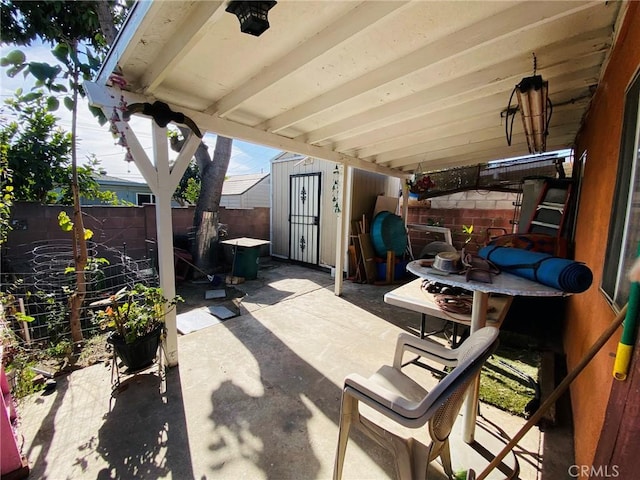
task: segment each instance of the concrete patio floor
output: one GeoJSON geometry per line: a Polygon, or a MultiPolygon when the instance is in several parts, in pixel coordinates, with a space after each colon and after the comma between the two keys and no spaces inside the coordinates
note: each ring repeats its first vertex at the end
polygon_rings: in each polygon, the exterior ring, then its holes
{"type": "MultiPolygon", "coordinates": [[[[396,336],[403,330],[417,331],[420,315],[383,304],[382,295],[394,286],[359,285],[346,281],[343,297],[333,295],[333,280],[328,273],[272,261],[259,271],[259,279],[237,286],[247,294],[240,303],[240,316],[178,338],[180,366],[168,370],[164,386],[153,369],[125,380],[127,387],[111,398],[111,364],[95,365],[59,378],[56,390],[49,395],[33,395],[20,405],[23,451],[31,466],[31,478],[44,479],[172,478],[177,479],[331,479],[337,438],[341,388],[344,377],[353,372],[367,375],[392,359],[396,336]]],[[[568,478],[567,469],[573,462],[571,435],[567,428],[553,428],[543,433],[536,427],[527,434],[518,447],[489,478],[553,479],[568,478]]],[[[476,430],[476,443],[468,445],[461,441],[459,417],[452,438],[452,463],[455,471],[472,468],[479,474],[526,421],[482,403],[476,430]]],[[[391,456],[359,433],[352,433],[347,449],[344,479],[396,478],[391,456]]],[[[424,369],[408,367],[427,386],[437,380],[424,369]]],[[[446,478],[436,462],[430,467],[429,478],[446,478]]],[[[185,284],[179,290],[203,291],[211,286],[185,284]]],[[[198,312],[200,305],[190,302],[181,311],[198,312]]]]}

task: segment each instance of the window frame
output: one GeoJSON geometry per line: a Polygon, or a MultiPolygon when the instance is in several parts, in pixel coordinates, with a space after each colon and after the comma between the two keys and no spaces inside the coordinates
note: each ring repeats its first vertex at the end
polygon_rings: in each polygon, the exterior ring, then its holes
{"type": "Polygon", "coordinates": [[[629,227],[635,213],[637,218],[640,204],[640,71],[638,69],[625,93],[622,131],[618,166],[608,234],[604,265],[600,289],[614,308],[620,310],[628,299],[628,282],[625,276],[636,257],[637,247],[640,240],[640,229],[629,227]]]}
{"type": "Polygon", "coordinates": [[[137,206],[141,206],[145,204],[156,204],[156,199],[154,194],[153,193],[137,192],[136,195],[136,204],[137,206]],[[151,201],[149,202],[141,202],[140,197],[143,196],[147,196],[149,197],[151,201]]]}

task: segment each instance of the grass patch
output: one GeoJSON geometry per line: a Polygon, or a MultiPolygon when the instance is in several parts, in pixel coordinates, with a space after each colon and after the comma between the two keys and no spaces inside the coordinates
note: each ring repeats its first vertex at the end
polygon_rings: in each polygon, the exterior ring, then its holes
{"type": "Polygon", "coordinates": [[[512,369],[516,369],[537,382],[539,369],[541,361],[541,356],[539,352],[520,348],[500,347],[497,351],[486,363],[481,372],[480,390],[479,395],[481,400],[500,409],[522,417],[527,417],[529,413],[526,407],[536,397],[536,391],[532,383],[512,369]]]}

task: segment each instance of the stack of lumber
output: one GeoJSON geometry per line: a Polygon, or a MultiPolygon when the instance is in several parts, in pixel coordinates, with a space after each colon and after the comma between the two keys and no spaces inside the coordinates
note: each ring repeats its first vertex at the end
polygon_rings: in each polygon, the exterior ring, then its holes
{"type": "MultiPolygon", "coordinates": [[[[368,228],[370,224],[364,214],[361,219],[352,221],[351,228],[349,251],[349,279],[358,283],[377,283],[377,276],[376,257],[370,234],[368,228]]],[[[381,282],[387,284],[393,282],[393,266],[395,263],[395,254],[391,251],[387,253],[387,265],[392,267],[387,269],[387,275],[385,281],[381,282]]]]}

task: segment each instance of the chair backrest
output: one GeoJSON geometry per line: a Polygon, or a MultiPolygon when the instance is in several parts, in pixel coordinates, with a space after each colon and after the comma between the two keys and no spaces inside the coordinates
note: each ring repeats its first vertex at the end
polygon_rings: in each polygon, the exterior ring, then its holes
{"type": "Polygon", "coordinates": [[[429,428],[433,430],[434,438],[446,438],[461,407],[467,387],[471,381],[480,370],[485,362],[498,346],[498,329],[494,327],[485,327],[471,334],[456,350],[458,361],[457,366],[433,388],[422,401],[409,411],[400,412],[397,405],[394,409],[399,416],[395,416],[396,421],[406,426],[414,428],[423,425],[430,420],[435,424],[429,428]]]}
{"type": "Polygon", "coordinates": [[[440,398],[449,396],[430,418],[429,429],[431,437],[439,441],[444,441],[449,437],[457,416],[463,403],[467,389],[474,377],[474,372],[479,372],[487,358],[491,355],[497,346],[498,329],[494,328],[495,332],[484,329],[479,330],[480,335],[470,337],[458,348],[458,359],[459,363],[456,369],[465,368],[466,372],[465,376],[460,375],[457,379],[452,380],[450,388],[446,388],[440,398]]]}

